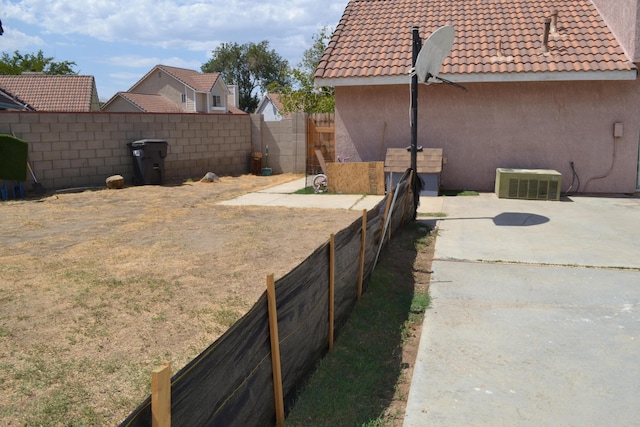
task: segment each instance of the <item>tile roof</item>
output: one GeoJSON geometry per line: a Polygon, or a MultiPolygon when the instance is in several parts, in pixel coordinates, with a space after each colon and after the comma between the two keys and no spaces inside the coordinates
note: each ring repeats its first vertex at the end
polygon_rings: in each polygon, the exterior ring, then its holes
{"type": "MultiPolygon", "coordinates": [[[[425,148],[416,153],[416,165],[418,173],[441,173],[443,165],[443,148],[425,148]]],[[[403,173],[411,166],[411,152],[404,148],[388,148],[384,163],[384,172],[403,173]]]]}
{"type": "Polygon", "coordinates": [[[411,28],[418,25],[423,42],[437,28],[444,25],[454,25],[456,35],[452,51],[442,64],[441,75],[454,81],[475,81],[534,80],[539,78],[552,79],[614,79],[610,72],[623,72],[628,79],[635,78],[636,69],[591,0],[350,0],[316,71],[315,78],[319,84],[347,84],[355,78],[386,80],[390,83],[406,82],[411,66],[411,28]],[[550,32],[547,54],[543,52],[544,20],[551,17],[554,10],[558,11],[556,30],[550,32]]]}
{"type": "Polygon", "coordinates": [[[291,114],[289,113],[284,114],[283,112],[284,106],[281,99],[281,94],[277,93],[266,93],[263,97],[256,108],[256,112],[261,111],[262,107],[269,101],[273,104],[279,115],[283,118],[291,118],[291,114]]]}
{"type": "Polygon", "coordinates": [[[34,110],[30,106],[19,98],[1,89],[0,90],[0,110],[34,110]]]}
{"type": "Polygon", "coordinates": [[[21,75],[0,75],[0,88],[23,101],[37,111],[51,111],[82,112],[95,111],[99,110],[99,105],[94,76],[68,75],[23,74],[21,75]]]}
{"type": "Polygon", "coordinates": [[[135,106],[142,112],[157,113],[180,113],[184,112],[180,107],[162,95],[146,94],[140,94],[129,92],[118,92],[117,96],[119,96],[135,106]]]}
{"type": "Polygon", "coordinates": [[[270,99],[273,104],[277,109],[278,111],[282,111],[284,108],[284,106],[281,100],[281,95],[278,93],[268,93],[264,95],[266,96],[265,97],[270,99]]]}
{"type": "Polygon", "coordinates": [[[135,87],[142,82],[151,74],[156,70],[160,69],[191,88],[200,92],[210,92],[214,86],[216,82],[220,77],[220,73],[201,73],[197,71],[181,68],[162,65],[157,65],[137,82],[128,92],[134,92],[135,87]]]}
{"type": "Polygon", "coordinates": [[[227,109],[230,114],[241,115],[247,115],[248,113],[232,105],[228,105],[227,109]]]}

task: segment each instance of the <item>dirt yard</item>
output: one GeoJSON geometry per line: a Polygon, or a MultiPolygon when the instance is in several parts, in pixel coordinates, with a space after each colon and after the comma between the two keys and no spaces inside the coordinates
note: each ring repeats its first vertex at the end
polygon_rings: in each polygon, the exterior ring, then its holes
{"type": "Polygon", "coordinates": [[[266,286],[265,277],[272,272],[278,279],[298,264],[331,235],[360,217],[361,211],[220,206],[218,202],[300,177],[287,174],[267,177],[257,176],[225,177],[214,183],[189,182],[171,186],[150,186],[49,195],[40,199],[0,202],[0,425],[118,425],[150,391],[150,371],[164,360],[171,361],[174,372],[202,351],[253,305],[266,286]]]}

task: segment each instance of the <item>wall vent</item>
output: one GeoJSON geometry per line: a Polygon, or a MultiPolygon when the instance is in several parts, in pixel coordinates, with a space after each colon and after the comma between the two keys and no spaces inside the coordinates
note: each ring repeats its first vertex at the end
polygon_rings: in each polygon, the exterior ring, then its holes
{"type": "Polygon", "coordinates": [[[497,168],[496,172],[495,193],[500,198],[538,200],[559,200],[560,196],[562,176],[560,173],[554,170],[497,168]]]}

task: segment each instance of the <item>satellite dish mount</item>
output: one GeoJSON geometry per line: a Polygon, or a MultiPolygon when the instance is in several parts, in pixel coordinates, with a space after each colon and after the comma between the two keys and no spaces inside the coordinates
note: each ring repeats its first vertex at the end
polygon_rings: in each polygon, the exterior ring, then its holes
{"type": "Polygon", "coordinates": [[[412,58],[411,81],[411,115],[411,167],[414,172],[414,176],[412,189],[414,196],[414,220],[417,215],[417,210],[419,203],[419,178],[417,174],[417,119],[418,83],[422,83],[429,84],[430,79],[436,79],[440,81],[458,86],[454,83],[441,78],[438,76],[444,60],[450,53],[452,48],[455,35],[455,31],[453,27],[448,25],[440,27],[434,31],[423,45],[419,33],[419,29],[416,25],[412,29],[412,58]]]}

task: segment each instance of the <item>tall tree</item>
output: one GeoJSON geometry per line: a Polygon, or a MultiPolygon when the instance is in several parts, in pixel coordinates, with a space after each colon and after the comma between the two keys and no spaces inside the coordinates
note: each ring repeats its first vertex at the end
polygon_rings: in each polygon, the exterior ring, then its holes
{"type": "Polygon", "coordinates": [[[41,49],[35,54],[28,53],[23,55],[17,49],[11,57],[6,53],[2,53],[0,60],[0,74],[5,75],[19,75],[25,72],[41,72],[45,74],[55,75],[65,75],[78,74],[73,68],[77,63],[70,61],[55,62],[53,57],[45,57],[41,49]]]}
{"type": "Polygon", "coordinates": [[[259,102],[257,91],[260,90],[264,92],[269,84],[287,85],[290,79],[288,62],[284,59],[274,50],[269,50],[269,41],[263,41],[257,44],[251,42],[240,45],[236,43],[223,43],[212,52],[212,57],[209,61],[202,65],[201,70],[206,73],[219,72],[227,84],[235,84],[238,88],[240,109],[249,112],[254,112],[259,102]]]}
{"type": "Polygon", "coordinates": [[[315,87],[314,82],[314,74],[331,37],[331,32],[328,27],[324,27],[317,33],[312,36],[312,45],[303,53],[301,61],[296,69],[292,70],[291,75],[294,86],[287,86],[274,84],[269,87],[269,91],[282,94],[280,99],[283,105],[283,113],[292,112],[325,113],[334,111],[335,103],[334,89],[330,87],[315,87]]]}

